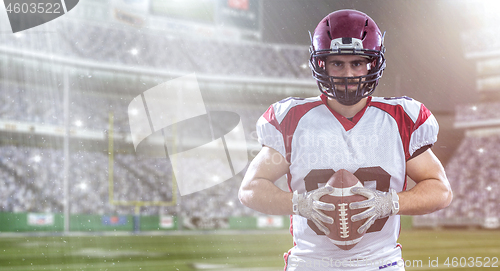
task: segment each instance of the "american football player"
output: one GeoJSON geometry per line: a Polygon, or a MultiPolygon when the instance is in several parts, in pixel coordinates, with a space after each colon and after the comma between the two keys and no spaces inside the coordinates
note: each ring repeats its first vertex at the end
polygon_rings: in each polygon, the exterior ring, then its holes
{"type": "Polygon", "coordinates": [[[430,148],[437,140],[438,124],[434,116],[423,104],[408,97],[384,98],[371,96],[377,86],[386,66],[384,40],[384,35],[374,21],[364,13],[354,10],[340,10],[331,13],[321,20],[311,38],[309,65],[321,93],[319,97],[305,98],[288,98],[271,105],[257,122],[258,141],[264,146],[249,166],[239,191],[239,199],[246,206],[270,215],[290,215],[294,245],[285,255],[285,270],[404,270],[400,246],[397,242],[400,229],[400,215],[418,215],[430,213],[448,206],[452,199],[452,192],[442,165],[430,148]],[[323,195],[332,193],[334,188],[324,185],[333,174],[342,168],[351,172],[362,182],[362,187],[353,188],[351,192],[364,196],[368,200],[350,203],[350,209],[365,209],[360,214],[352,216],[352,220],[365,220],[364,224],[356,230],[364,235],[360,242],[350,250],[343,250],[334,245],[326,235],[329,231],[327,225],[335,222],[335,218],[325,215],[324,211],[335,210],[335,205],[319,201],[323,195]],[[273,183],[286,174],[290,192],[282,191],[273,183]],[[406,190],[407,175],[417,183],[412,189],[406,190]]]}

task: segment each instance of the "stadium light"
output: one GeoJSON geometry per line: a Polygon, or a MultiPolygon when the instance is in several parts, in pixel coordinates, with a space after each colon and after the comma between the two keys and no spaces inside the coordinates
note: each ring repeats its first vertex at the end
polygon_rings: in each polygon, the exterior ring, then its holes
{"type": "Polygon", "coordinates": [[[33,157],[34,162],[39,163],[41,161],[41,157],[38,155],[37,155],[33,157]]]}
{"type": "Polygon", "coordinates": [[[83,182],[78,185],[78,186],[80,189],[85,191],[86,189],[87,191],[87,184],[83,182]]]}
{"type": "Polygon", "coordinates": [[[138,114],[138,110],[135,108],[131,108],[129,112],[131,115],[137,115],[138,114]]]}
{"type": "Polygon", "coordinates": [[[82,121],[78,120],[76,122],[75,120],[75,124],[77,127],[81,127],[83,125],[82,121]]]}
{"type": "Polygon", "coordinates": [[[134,48],[129,52],[133,55],[137,55],[138,54],[138,50],[134,48]]]}
{"type": "Polygon", "coordinates": [[[474,111],[478,110],[477,109],[477,106],[473,106],[470,108],[474,111]]]}
{"type": "Polygon", "coordinates": [[[491,191],[492,189],[492,187],[491,186],[487,186],[486,189],[487,191],[491,191]]]}
{"type": "Polygon", "coordinates": [[[480,153],[484,153],[484,149],[483,148],[479,148],[478,151],[480,153]]]}

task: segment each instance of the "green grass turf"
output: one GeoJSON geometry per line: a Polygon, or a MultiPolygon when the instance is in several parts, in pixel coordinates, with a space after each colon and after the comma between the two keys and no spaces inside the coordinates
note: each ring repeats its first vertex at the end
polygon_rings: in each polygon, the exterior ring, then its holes
{"type": "MultiPolygon", "coordinates": [[[[101,235],[69,236],[0,236],[0,270],[136,270],[195,270],[209,264],[217,270],[246,270],[282,270],[283,266],[282,254],[292,246],[291,236],[284,231],[243,234],[206,233],[187,235],[131,235],[105,236],[101,235]]],[[[405,260],[420,265],[406,270],[485,270],[484,268],[460,268],[460,258],[465,257],[469,266],[469,257],[483,257],[479,262],[486,263],[484,257],[490,257],[489,266],[494,265],[494,257],[500,258],[500,231],[444,230],[433,231],[406,230],[401,233],[400,241],[403,245],[403,255],[405,260]],[[429,266],[429,262],[438,259],[438,267],[429,266]],[[457,267],[453,268],[453,257],[457,257],[457,267]],[[449,258],[449,269],[444,265],[446,258],[449,258]]],[[[487,268],[487,270],[500,270],[497,268],[487,268]]],[[[497,261],[496,266],[500,266],[497,261]]]]}
{"type": "Polygon", "coordinates": [[[420,230],[406,230],[401,233],[399,241],[403,246],[403,259],[415,266],[406,268],[408,270],[500,270],[500,231],[484,230],[430,230],[426,231],[420,230]],[[490,265],[486,269],[483,265],[490,265]],[[482,264],[484,267],[477,267],[482,264]]]}
{"type": "Polygon", "coordinates": [[[291,236],[281,231],[272,233],[266,232],[259,234],[229,234],[162,235],[106,236],[54,236],[0,237],[0,270],[131,270],[196,270],[194,264],[209,264],[224,265],[217,269],[229,267],[281,267],[283,263],[282,256],[292,245],[291,236]]]}

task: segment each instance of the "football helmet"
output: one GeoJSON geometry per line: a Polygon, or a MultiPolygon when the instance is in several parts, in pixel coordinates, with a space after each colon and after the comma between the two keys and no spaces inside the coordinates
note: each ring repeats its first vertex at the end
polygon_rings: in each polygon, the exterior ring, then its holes
{"type": "Polygon", "coordinates": [[[331,13],[321,20],[314,32],[311,38],[310,55],[309,64],[320,91],[324,94],[336,100],[343,105],[352,105],[373,93],[385,68],[385,60],[384,56],[385,48],[383,44],[385,33],[383,35],[377,25],[369,16],[362,12],[354,10],[339,10],[331,13]],[[367,75],[351,77],[343,77],[329,76],[326,71],[325,66],[325,61],[328,55],[360,55],[369,59],[369,69],[367,75]],[[348,91],[348,87],[353,85],[357,85],[356,91],[348,91]]]}

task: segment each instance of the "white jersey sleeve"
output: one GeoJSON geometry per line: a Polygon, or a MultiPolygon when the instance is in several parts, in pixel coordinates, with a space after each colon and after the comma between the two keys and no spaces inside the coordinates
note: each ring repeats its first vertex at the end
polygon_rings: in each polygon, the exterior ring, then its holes
{"type": "Polygon", "coordinates": [[[267,111],[261,116],[257,122],[256,126],[256,130],[258,138],[259,143],[263,146],[270,147],[277,151],[285,157],[286,155],[284,140],[283,135],[280,124],[278,120],[279,114],[277,117],[276,113],[280,114],[284,112],[279,111],[279,104],[275,103],[269,107],[267,111]]]}
{"type": "Polygon", "coordinates": [[[425,146],[432,145],[437,141],[437,137],[439,130],[439,126],[436,119],[429,109],[426,108],[425,105],[415,100],[408,97],[388,98],[382,98],[378,97],[373,99],[373,104],[378,104],[377,107],[387,112],[397,121],[400,126],[400,131],[405,150],[406,159],[409,159],[416,151],[425,146]]]}
{"type": "Polygon", "coordinates": [[[422,104],[420,104],[419,115],[415,124],[414,123],[413,131],[411,134],[409,146],[409,155],[411,156],[419,149],[425,146],[429,145],[433,145],[437,140],[437,136],[439,131],[439,127],[438,123],[436,119],[426,107],[422,104]]]}
{"type": "Polygon", "coordinates": [[[321,100],[318,97],[305,99],[290,97],[273,104],[267,110],[258,120],[256,126],[256,131],[258,136],[258,140],[261,145],[273,148],[285,157],[289,162],[290,156],[290,141],[294,128],[290,127],[296,127],[297,123],[305,112],[310,109],[321,104],[321,100]]]}

